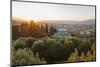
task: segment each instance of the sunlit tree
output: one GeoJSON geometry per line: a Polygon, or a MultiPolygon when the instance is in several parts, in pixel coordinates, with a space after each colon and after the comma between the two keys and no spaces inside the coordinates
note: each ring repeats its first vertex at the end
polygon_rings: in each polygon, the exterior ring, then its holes
{"type": "Polygon", "coordinates": [[[84,53],[85,52],[82,52],[80,57],[80,61],[87,61],[87,59],[84,53]]]}
{"type": "Polygon", "coordinates": [[[68,62],[75,62],[79,61],[78,51],[76,47],[75,49],[75,52],[71,54],[69,58],[68,57],[68,62]]]}
{"type": "Polygon", "coordinates": [[[91,50],[93,55],[92,56],[92,60],[94,60],[95,62],[96,58],[96,44],[94,42],[92,46],[91,45],[91,50]]]}
{"type": "Polygon", "coordinates": [[[87,54],[87,61],[92,61],[93,57],[92,59],[92,55],[90,51],[88,51],[87,54]]]}

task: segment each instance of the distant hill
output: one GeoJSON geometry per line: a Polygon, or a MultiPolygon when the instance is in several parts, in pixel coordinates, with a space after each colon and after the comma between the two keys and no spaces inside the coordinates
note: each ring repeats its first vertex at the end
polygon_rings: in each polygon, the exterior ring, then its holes
{"type": "MultiPolygon", "coordinates": [[[[63,20],[41,20],[40,23],[47,24],[85,24],[86,25],[95,24],[95,20],[94,19],[90,19],[90,20],[79,21],[75,21],[63,20]]],[[[12,18],[12,24],[15,25],[20,25],[22,23],[26,23],[30,21],[28,20],[27,20],[19,18],[12,18]]],[[[33,20],[34,20],[34,19],[33,18],[33,20]]]]}
{"type": "Polygon", "coordinates": [[[94,21],[96,20],[90,19],[92,20],[86,20],[79,23],[83,24],[87,24],[88,25],[97,23],[94,21]]]}
{"type": "Polygon", "coordinates": [[[95,20],[93,19],[89,20],[79,21],[71,21],[63,20],[65,21],[61,20],[60,21],[58,20],[45,20],[41,22],[46,23],[53,24],[51,23],[58,24],[87,24],[85,25],[95,24],[95,20]]]}

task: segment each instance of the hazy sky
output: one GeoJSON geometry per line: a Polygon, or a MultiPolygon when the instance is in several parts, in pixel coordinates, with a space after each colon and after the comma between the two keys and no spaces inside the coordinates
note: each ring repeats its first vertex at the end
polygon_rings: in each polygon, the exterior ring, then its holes
{"type": "Polygon", "coordinates": [[[16,1],[12,2],[12,16],[14,16],[24,18],[32,19],[47,20],[84,20],[91,19],[95,19],[95,7],[91,6],[83,6],[69,5],[54,4],[39,3],[22,2],[14,2],[16,1]]]}

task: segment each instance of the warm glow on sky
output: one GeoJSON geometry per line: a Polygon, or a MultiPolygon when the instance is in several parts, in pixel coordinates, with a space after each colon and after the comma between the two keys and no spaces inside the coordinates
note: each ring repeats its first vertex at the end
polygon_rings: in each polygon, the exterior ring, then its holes
{"type": "Polygon", "coordinates": [[[95,7],[93,6],[86,6],[72,5],[68,5],[54,4],[39,3],[24,2],[19,2],[13,1],[12,4],[12,16],[21,17],[29,19],[35,19],[37,22],[38,18],[40,20],[84,20],[91,19],[95,19],[95,7]]]}

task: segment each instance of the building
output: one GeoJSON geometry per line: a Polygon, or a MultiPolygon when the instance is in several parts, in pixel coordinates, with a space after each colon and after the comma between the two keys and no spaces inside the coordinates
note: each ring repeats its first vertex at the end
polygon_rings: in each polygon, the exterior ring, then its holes
{"type": "Polygon", "coordinates": [[[54,37],[58,37],[60,39],[64,39],[65,36],[67,36],[69,31],[67,27],[61,27],[57,28],[57,31],[54,35],[54,37]]]}

